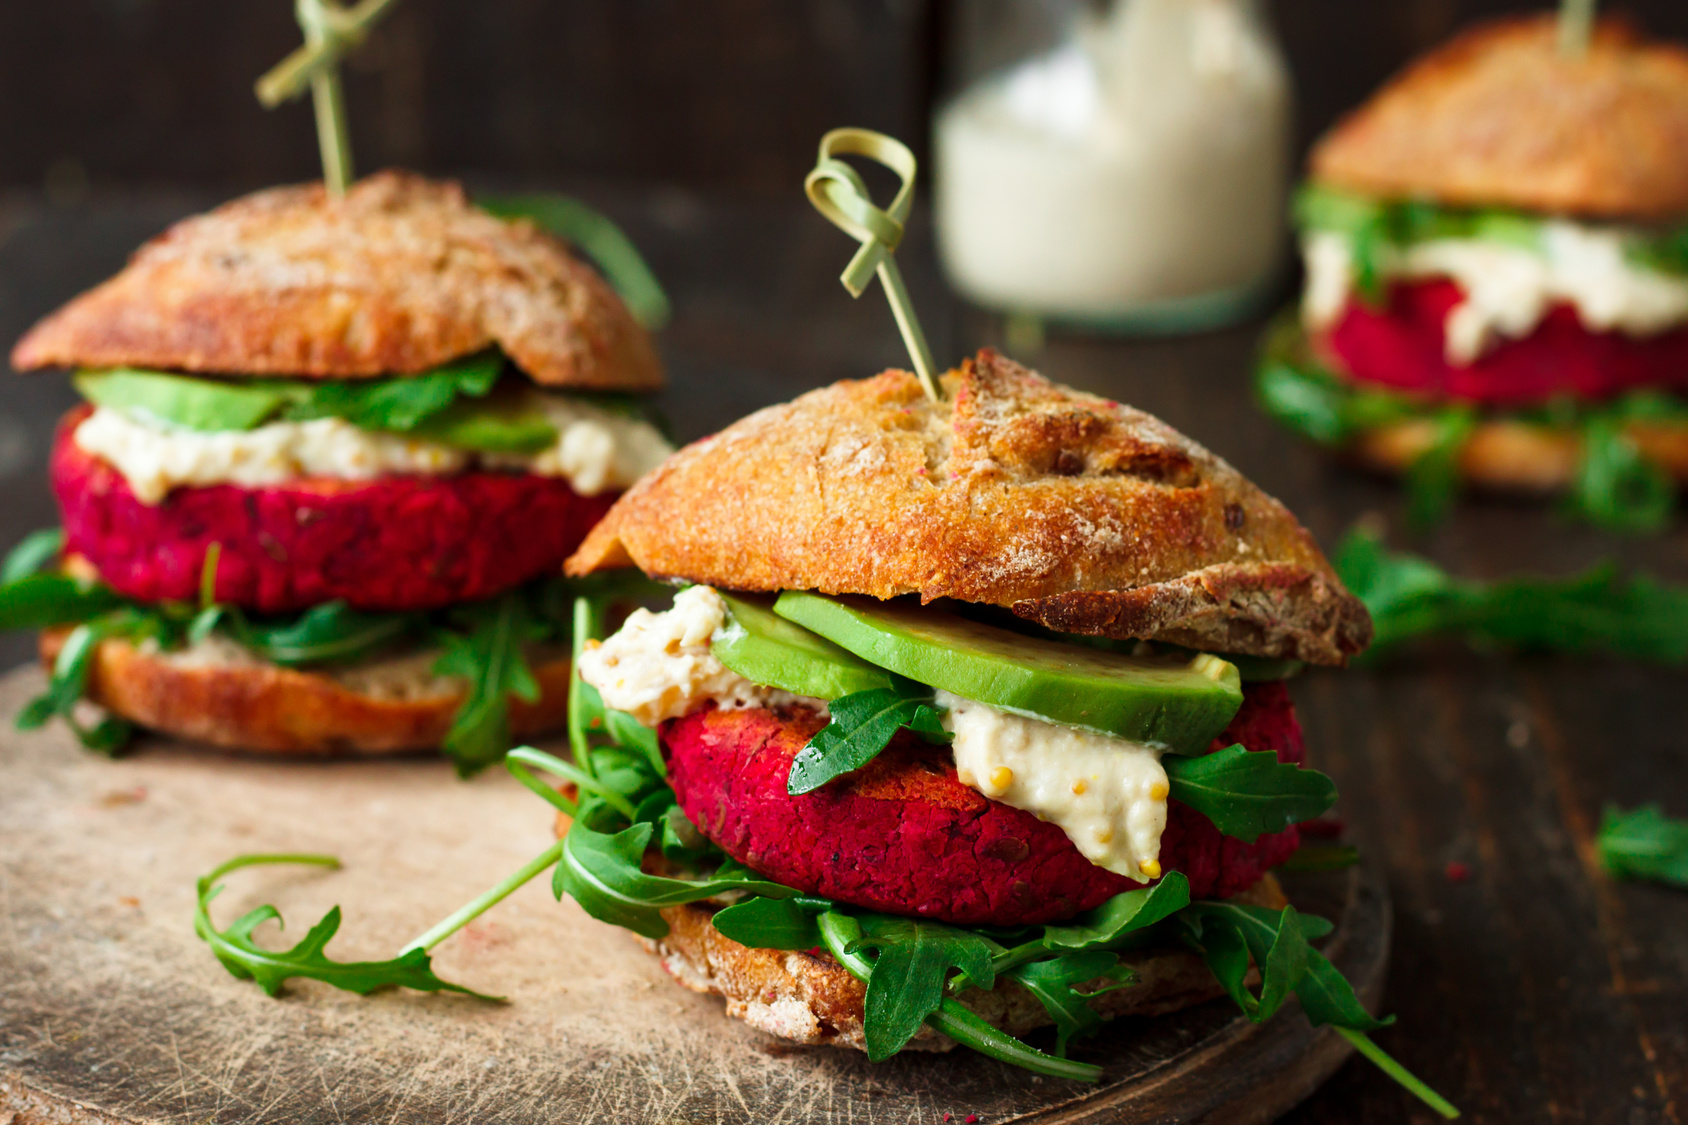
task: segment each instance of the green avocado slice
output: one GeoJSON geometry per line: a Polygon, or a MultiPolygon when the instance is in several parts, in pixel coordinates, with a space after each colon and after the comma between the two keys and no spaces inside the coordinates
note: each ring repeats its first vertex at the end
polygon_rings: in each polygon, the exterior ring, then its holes
{"type": "Polygon", "coordinates": [[[145,415],[186,428],[199,431],[247,431],[273,418],[299,396],[299,390],[283,383],[232,383],[180,375],[124,368],[97,371],[81,370],[73,378],[74,387],[85,399],[99,406],[133,415],[145,415]]]}
{"type": "Polygon", "coordinates": [[[752,681],[803,696],[829,701],[860,692],[892,686],[890,674],[814,633],[774,614],[767,599],[722,595],[728,612],[728,623],[711,644],[712,655],[730,670],[752,681]]]}
{"type": "Polygon", "coordinates": [[[775,602],[774,611],[871,662],[920,683],[1008,711],[1135,741],[1160,745],[1182,753],[1201,751],[1224,730],[1243,702],[1237,667],[1208,653],[1187,659],[1133,656],[1031,637],[935,610],[856,597],[829,597],[808,592],[786,591],[775,602]]]}

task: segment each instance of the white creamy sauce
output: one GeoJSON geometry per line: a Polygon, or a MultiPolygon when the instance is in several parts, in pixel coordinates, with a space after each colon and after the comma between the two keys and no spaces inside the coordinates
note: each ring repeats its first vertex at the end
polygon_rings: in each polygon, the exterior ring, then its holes
{"type": "MultiPolygon", "coordinates": [[[[1688,280],[1637,265],[1626,258],[1626,233],[1620,228],[1598,228],[1562,220],[1544,222],[1539,249],[1480,239],[1436,239],[1379,253],[1379,268],[1384,277],[1419,278],[1444,277],[1454,281],[1466,296],[1446,322],[1444,346],[1448,362],[1461,366],[1473,362],[1501,338],[1521,338],[1533,332],[1553,305],[1563,303],[1575,307],[1582,325],[1593,332],[1621,331],[1633,336],[1655,335],[1688,324],[1688,280]]],[[[1310,232],[1302,242],[1308,277],[1303,306],[1303,317],[1312,328],[1326,327],[1340,315],[1354,284],[1353,256],[1347,235],[1328,231],[1310,232]]]]}
{"type": "Polygon", "coordinates": [[[942,724],[955,735],[953,748],[959,781],[988,797],[1056,824],[1090,862],[1142,883],[1161,875],[1158,854],[1167,816],[1168,781],[1156,747],[1015,715],[940,690],[936,701],[948,710],[942,724]]]}
{"type": "Polygon", "coordinates": [[[798,703],[826,712],[826,703],[757,684],[724,667],[712,654],[709,644],[726,623],[726,608],[716,589],[696,585],[676,594],[672,608],[659,614],[644,609],[636,610],[613,636],[581,653],[577,666],[582,679],[599,691],[607,707],[626,712],[650,728],[667,719],[682,716],[711,701],[724,710],[779,706],[798,703]]]}
{"type": "Polygon", "coordinates": [[[1104,316],[1159,302],[1239,290],[1270,276],[1282,259],[1290,132],[1289,78],[1281,56],[1251,6],[1226,0],[1121,0],[1106,15],[1082,24],[1067,45],[972,85],[941,112],[935,125],[935,216],[945,268],[964,293],[988,305],[1049,315],[1104,316]]]}
{"type": "Polygon", "coordinates": [[[478,465],[566,479],[582,496],[626,488],[673,450],[653,427],[560,395],[537,395],[559,436],[553,445],[534,454],[478,454],[398,434],[363,430],[339,418],[269,423],[247,431],[199,432],[99,407],[77,428],[73,440],[80,449],[113,465],[143,503],[158,504],[174,487],[232,484],[244,487],[274,486],[306,476],[361,481],[392,474],[445,476],[478,465]]]}

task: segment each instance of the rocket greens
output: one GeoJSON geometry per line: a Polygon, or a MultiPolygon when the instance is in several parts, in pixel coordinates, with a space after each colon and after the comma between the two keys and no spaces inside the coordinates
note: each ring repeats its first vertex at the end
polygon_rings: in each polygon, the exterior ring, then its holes
{"type": "Polygon", "coordinates": [[[1647,805],[1625,813],[1614,807],[1607,808],[1594,844],[1602,864],[1615,877],[1661,882],[1680,887],[1688,887],[1688,820],[1667,818],[1657,805],[1647,805]]]}
{"type": "Polygon", "coordinates": [[[1378,535],[1355,527],[1340,544],[1333,561],[1345,585],[1365,602],[1374,622],[1374,640],[1365,660],[1377,659],[1410,641],[1430,636],[1458,637],[1473,645],[1582,654],[1599,652],[1668,664],[1688,662],[1688,588],[1663,583],[1642,574],[1625,578],[1609,563],[1565,579],[1518,577],[1492,582],[1457,579],[1420,556],[1389,551],[1378,535]]]}
{"type": "MultiPolygon", "coordinates": [[[[864,1036],[870,1057],[878,1061],[900,1051],[925,1026],[993,1059],[1047,1076],[1075,1081],[1100,1082],[1101,1067],[1065,1058],[1069,1042],[1097,1032],[1107,1020],[1090,1001],[1136,979],[1121,954],[1180,942],[1202,955],[1243,1013],[1257,1022],[1271,1017],[1293,993],[1314,1023],[1332,1025],[1370,1059],[1445,1117],[1458,1112],[1376,1046],[1364,1033],[1387,1024],[1369,1015],[1341,974],[1310,944],[1333,929],[1322,919],[1228,902],[1191,902],[1186,878],[1174,870],[1150,887],[1128,891],[1065,923],[1016,927],[965,927],[862,910],[765,880],[709,843],[678,807],[652,733],[604,705],[598,693],[583,683],[571,699],[569,729],[572,763],[527,747],[509,752],[505,764],[518,781],[572,819],[560,842],[409,944],[398,961],[348,969],[406,966],[436,945],[524,883],[552,867],[554,894],[571,896],[589,915],[656,940],[670,932],[661,910],[686,903],[713,902],[712,924],[722,935],[752,948],[825,951],[865,985],[864,1036]],[[1056,1053],[1045,1053],[991,1026],[961,1002],[970,989],[990,989],[1006,977],[1038,1001],[1056,1027],[1056,1053]],[[535,774],[536,769],[566,783],[561,791],[535,774]],[[1251,964],[1261,973],[1257,990],[1247,984],[1251,964]]],[[[1213,779],[1237,773],[1245,783],[1227,788],[1199,779],[1220,794],[1240,794],[1263,830],[1329,805],[1328,779],[1314,792],[1283,784],[1272,764],[1239,750],[1241,765],[1215,768],[1213,779]]],[[[268,915],[263,908],[231,927],[231,970],[272,990],[280,972],[309,976],[358,991],[397,981],[388,976],[336,976],[341,967],[317,962],[323,941],[296,946],[283,970],[259,970],[252,951],[237,942],[268,915]]],[[[575,656],[604,629],[605,598],[576,598],[571,620],[575,656]]],[[[201,919],[210,882],[228,866],[201,881],[201,919]]],[[[318,924],[332,932],[337,913],[318,924]]],[[[196,920],[208,941],[215,933],[196,920]]]]}
{"type": "MultiPolygon", "coordinates": [[[[0,630],[74,626],[50,671],[47,691],[27,704],[16,720],[21,729],[39,728],[54,717],[63,718],[87,748],[110,754],[123,749],[133,733],[129,725],[110,715],[89,726],[78,715],[99,640],[150,642],[169,652],[217,635],[235,642],[260,659],[287,668],[327,668],[365,660],[404,644],[432,643],[442,649],[433,673],[464,678],[469,689],[455,716],[444,749],[465,777],[499,761],[509,744],[508,719],[511,696],[532,701],[538,691],[524,651],[532,643],[566,643],[570,628],[568,606],[577,589],[607,590],[624,599],[636,599],[649,585],[623,582],[615,591],[602,582],[579,584],[548,577],[485,602],[470,603],[428,613],[374,613],[355,610],[342,601],[326,602],[296,614],[250,615],[239,607],[205,600],[199,607],[185,602],[141,603],[125,598],[104,585],[50,569],[59,548],[58,532],[43,532],[27,538],[0,566],[11,579],[0,585],[0,630]]],[[[207,579],[214,571],[218,551],[207,551],[207,579]]]]}
{"type": "MultiPolygon", "coordinates": [[[[1341,449],[1366,431],[1407,422],[1428,425],[1431,439],[1405,475],[1409,512],[1416,527],[1428,527],[1446,514],[1458,489],[1457,459],[1481,416],[1470,404],[1439,404],[1394,391],[1362,386],[1326,369],[1308,352],[1301,328],[1292,317],[1275,323],[1266,336],[1255,381],[1256,400],[1271,418],[1322,446],[1341,449]]],[[[1555,401],[1540,407],[1511,409],[1503,416],[1576,436],[1582,450],[1567,502],[1568,513],[1613,530],[1636,533],[1657,531],[1668,523],[1678,496],[1674,482],[1642,454],[1627,429],[1634,424],[1688,428],[1688,401],[1654,391],[1634,391],[1604,404],[1555,401]]]]}

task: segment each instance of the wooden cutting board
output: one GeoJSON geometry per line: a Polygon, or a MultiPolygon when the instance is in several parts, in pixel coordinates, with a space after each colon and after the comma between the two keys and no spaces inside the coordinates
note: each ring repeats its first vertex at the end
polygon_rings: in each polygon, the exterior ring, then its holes
{"type": "MultiPolygon", "coordinates": [[[[797,1122],[952,1122],[1269,1121],[1304,1097],[1346,1058],[1346,1044],[1291,1011],[1256,1028],[1224,1000],[1156,1020],[1120,1020],[1074,1053],[1107,1068],[1101,1087],[1042,1079],[962,1051],[902,1056],[876,1066],[854,1051],[785,1045],[724,1017],[720,1000],[679,990],[625,932],[595,922],[538,879],[438,949],[435,968],[447,979],[512,1000],[497,1006],[458,996],[387,992],[364,999],[304,981],[276,1001],[228,975],[191,931],[195,879],[225,858],[244,852],[314,851],[339,855],[345,869],[268,868],[235,873],[213,913],[220,926],[262,901],[277,904],[288,923],[286,935],[260,930],[260,941],[291,944],[334,903],[346,920],[330,951],[340,959],[382,958],[550,843],[551,810],[498,771],[465,783],[434,759],[276,763],[151,742],[115,763],[81,752],[63,732],[18,733],[0,728],[0,1122],[326,1125],[332,1122],[476,1123],[797,1122]]],[[[1388,953],[1389,904],[1376,879],[1359,869],[1289,889],[1300,904],[1339,921],[1329,953],[1370,1004],[1380,996],[1388,953]]],[[[9,717],[42,682],[32,668],[0,678],[0,716],[9,717]]]]}

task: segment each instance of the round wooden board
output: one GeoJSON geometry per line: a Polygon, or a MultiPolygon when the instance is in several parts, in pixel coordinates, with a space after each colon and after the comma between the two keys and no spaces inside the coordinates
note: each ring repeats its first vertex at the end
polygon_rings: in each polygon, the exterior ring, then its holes
{"type": "MultiPolygon", "coordinates": [[[[220,926],[258,903],[275,902],[289,923],[286,935],[259,931],[266,943],[293,942],[335,902],[346,920],[330,951],[340,959],[381,958],[548,845],[551,811],[498,770],[463,784],[438,760],[282,762],[230,757],[151,741],[116,763],[81,752],[63,732],[12,733],[9,718],[42,681],[23,669],[0,680],[0,965],[0,1122],[317,1124],[343,1121],[533,1125],[542,1122],[936,1122],[976,1115],[979,1122],[1268,1122],[1302,1099],[1347,1057],[1347,1044],[1291,1010],[1257,1028],[1223,1000],[1154,1020],[1118,1020],[1074,1053],[1107,1069],[1100,1088],[1039,1078],[966,1052],[903,1055],[877,1066],[855,1051],[785,1045],[724,1017],[721,1000],[679,990],[629,936],[551,898],[548,878],[534,881],[439,949],[435,967],[446,978],[513,1001],[499,1006],[463,997],[390,991],[363,998],[300,981],[276,1001],[229,975],[191,931],[195,879],[225,858],[244,852],[316,851],[339,855],[345,869],[268,868],[234,874],[213,912],[220,926]]],[[[1376,878],[1359,869],[1289,888],[1300,904],[1340,923],[1327,951],[1369,1004],[1380,996],[1388,951],[1390,905],[1376,878]]]]}

